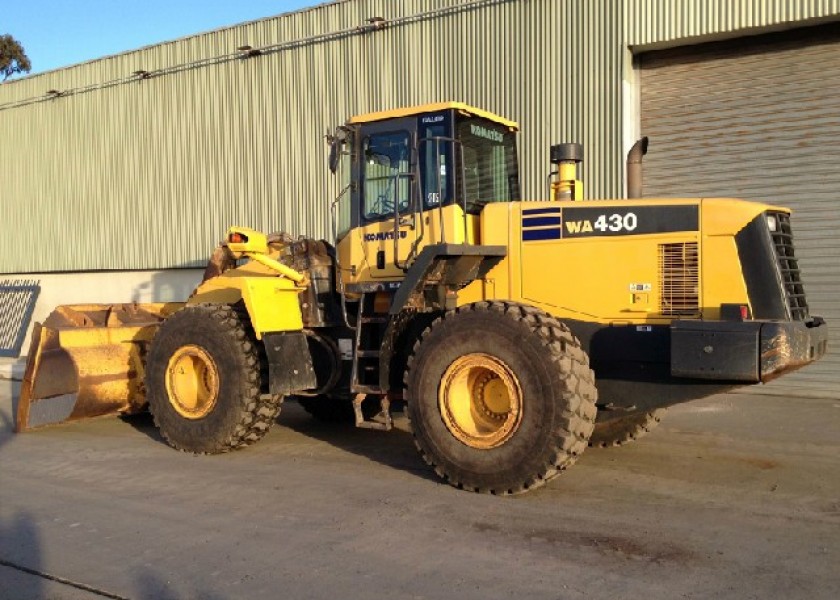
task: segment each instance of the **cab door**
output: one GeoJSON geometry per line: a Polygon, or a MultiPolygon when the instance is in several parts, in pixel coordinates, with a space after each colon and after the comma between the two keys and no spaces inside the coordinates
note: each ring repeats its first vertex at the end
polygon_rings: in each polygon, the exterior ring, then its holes
{"type": "Polygon", "coordinates": [[[416,119],[404,118],[381,123],[373,123],[363,127],[361,143],[361,195],[360,201],[362,240],[369,276],[373,278],[395,279],[404,276],[403,268],[416,239],[416,155],[416,119]]]}

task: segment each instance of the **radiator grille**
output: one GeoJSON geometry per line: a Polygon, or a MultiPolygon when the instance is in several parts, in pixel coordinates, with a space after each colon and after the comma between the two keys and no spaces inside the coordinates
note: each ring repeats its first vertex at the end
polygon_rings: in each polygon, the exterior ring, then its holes
{"type": "Polygon", "coordinates": [[[700,313],[699,300],[699,271],[698,244],[694,242],[683,243],[659,244],[659,280],[661,293],[660,300],[660,311],[662,315],[671,316],[696,316],[700,313]]]}
{"type": "Polygon", "coordinates": [[[0,284],[0,357],[18,357],[25,337],[40,289],[37,281],[23,280],[2,280],[0,284]]]}
{"type": "Polygon", "coordinates": [[[794,253],[793,237],[789,214],[781,212],[767,213],[775,217],[777,222],[776,231],[771,233],[776,252],[786,301],[792,319],[801,321],[808,318],[809,312],[797,259],[794,253]]]}

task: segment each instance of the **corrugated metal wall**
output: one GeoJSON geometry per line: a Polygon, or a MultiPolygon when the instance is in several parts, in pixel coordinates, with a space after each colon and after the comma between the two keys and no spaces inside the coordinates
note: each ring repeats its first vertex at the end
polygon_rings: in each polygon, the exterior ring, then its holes
{"type": "Polygon", "coordinates": [[[167,268],[201,264],[229,223],[326,237],[328,230],[327,207],[337,188],[325,169],[324,132],[354,113],[447,99],[464,100],[520,121],[523,131],[520,141],[525,197],[544,197],[548,146],[559,141],[581,141],[587,149],[583,177],[589,197],[618,196],[622,190],[623,167],[622,128],[626,120],[623,81],[632,80],[626,47],[671,42],[682,36],[707,36],[840,14],[840,0],[786,1],[662,0],[350,0],[199,35],[0,85],[0,163],[5,167],[0,197],[5,222],[14,224],[0,239],[0,272],[167,268]],[[274,46],[276,52],[244,60],[230,57],[241,45],[274,46]],[[355,29],[376,15],[392,22],[386,30],[363,33],[355,29]],[[140,69],[153,74],[148,80],[131,75],[140,69]],[[71,94],[47,99],[48,90],[71,94]]]}
{"type": "Polygon", "coordinates": [[[689,43],[690,38],[702,38],[749,34],[751,29],[771,29],[802,25],[806,21],[835,18],[840,11],[840,0],[633,0],[624,0],[625,12],[624,29],[626,44],[632,47],[666,44],[672,45],[689,43]]]}
{"type": "MultiPolygon", "coordinates": [[[[836,161],[840,153],[840,99],[835,90],[840,77],[840,23],[787,33],[643,54],[640,61],[642,89],[642,133],[651,137],[652,144],[645,165],[645,195],[731,196],[751,199],[792,207],[795,244],[811,313],[825,317],[831,327],[840,321],[840,253],[838,195],[840,176],[836,161]]],[[[804,371],[752,390],[764,393],[827,395],[835,398],[840,388],[840,355],[830,352],[827,357],[804,371]]]]}
{"type": "Polygon", "coordinates": [[[325,237],[328,231],[328,205],[337,189],[325,167],[324,132],[354,113],[449,99],[464,100],[520,121],[524,191],[528,197],[544,196],[550,143],[581,140],[586,146],[585,184],[591,196],[614,196],[621,192],[621,76],[624,57],[621,39],[621,5],[608,0],[484,0],[477,2],[430,0],[360,0],[333,4],[140,50],[0,86],[0,160],[5,172],[0,194],[5,220],[16,225],[0,238],[0,272],[162,268],[201,264],[230,223],[325,237]],[[253,58],[215,61],[157,76],[155,71],[229,54],[244,43],[257,47],[342,31],[346,32],[253,58]],[[393,21],[387,29],[363,34],[353,30],[375,15],[393,21]],[[62,97],[11,107],[11,103],[44,98],[47,91],[73,92],[62,97]],[[147,80],[131,76],[138,69],[154,74],[147,80]]]}

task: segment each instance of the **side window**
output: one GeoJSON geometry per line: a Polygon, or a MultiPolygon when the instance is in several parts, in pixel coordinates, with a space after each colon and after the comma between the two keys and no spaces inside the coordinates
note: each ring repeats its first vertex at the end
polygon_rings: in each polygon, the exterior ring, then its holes
{"type": "Polygon", "coordinates": [[[461,145],[464,173],[463,181],[457,181],[458,191],[463,193],[469,213],[477,214],[488,202],[507,202],[519,200],[519,188],[518,169],[514,134],[503,126],[486,120],[470,117],[459,121],[457,128],[461,145]]]}
{"type": "Polygon", "coordinates": [[[395,208],[398,205],[401,212],[408,208],[410,197],[410,166],[409,135],[406,131],[371,135],[364,140],[364,168],[363,215],[366,220],[377,220],[393,216],[395,208]]]}
{"type": "Polygon", "coordinates": [[[445,138],[447,134],[447,127],[443,124],[438,125],[426,126],[422,130],[420,150],[422,165],[422,173],[423,195],[425,208],[431,208],[447,204],[449,200],[449,175],[447,171],[451,158],[452,141],[434,138],[445,138]]]}

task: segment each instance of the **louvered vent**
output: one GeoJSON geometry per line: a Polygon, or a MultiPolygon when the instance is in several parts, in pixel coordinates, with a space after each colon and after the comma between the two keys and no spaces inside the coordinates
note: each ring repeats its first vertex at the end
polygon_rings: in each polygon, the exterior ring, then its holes
{"type": "Polygon", "coordinates": [[[2,280],[0,284],[0,357],[18,357],[20,353],[40,289],[39,282],[34,280],[2,280]]]}
{"type": "Polygon", "coordinates": [[[699,271],[698,246],[696,242],[664,244],[659,245],[659,280],[661,293],[660,302],[660,311],[662,315],[673,316],[694,316],[699,315],[699,271]]]}

